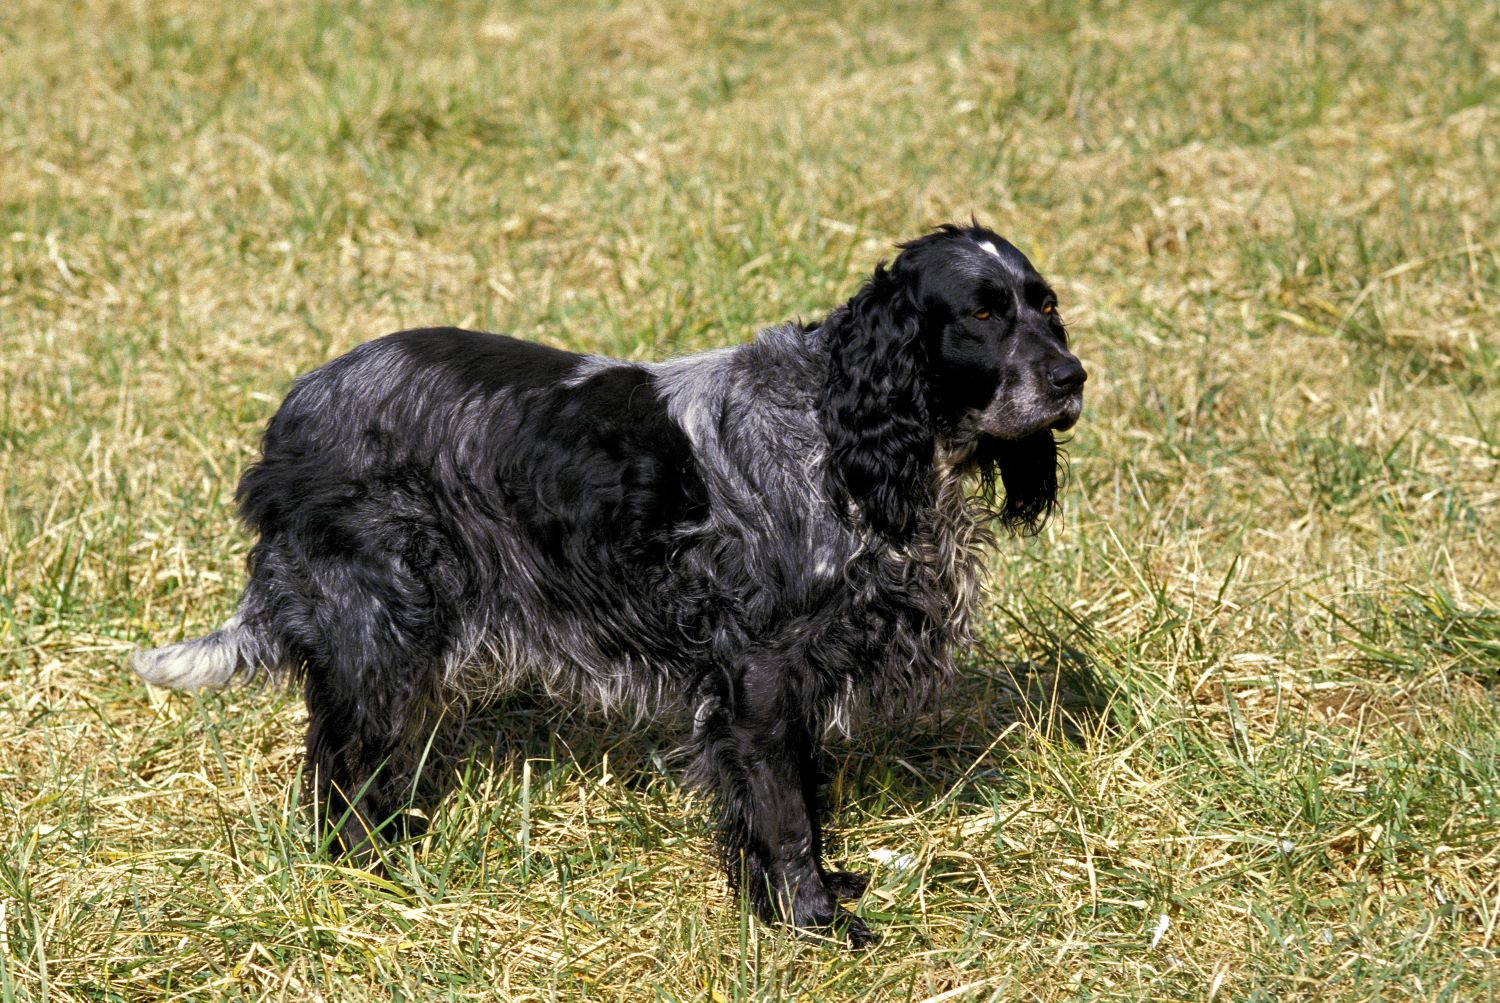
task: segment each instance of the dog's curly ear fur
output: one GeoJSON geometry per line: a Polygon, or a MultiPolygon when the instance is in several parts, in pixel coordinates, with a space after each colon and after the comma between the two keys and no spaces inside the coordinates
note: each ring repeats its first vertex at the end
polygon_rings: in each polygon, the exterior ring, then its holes
{"type": "Polygon", "coordinates": [[[916,514],[929,498],[928,481],[934,455],[934,437],[926,396],[928,373],[927,347],[922,337],[919,305],[915,303],[909,285],[881,266],[847,306],[830,317],[825,326],[829,349],[829,370],[819,401],[820,422],[831,448],[827,474],[831,495],[841,508],[847,500],[856,503],[866,524],[889,539],[902,540],[915,528],[916,514]]]}
{"type": "Polygon", "coordinates": [[[991,488],[997,471],[1004,493],[1004,501],[995,515],[1007,529],[1022,535],[1033,535],[1040,531],[1057,505],[1058,493],[1066,474],[1066,454],[1059,448],[1051,430],[1044,429],[1018,440],[986,440],[981,446],[977,460],[987,489],[991,488]]]}

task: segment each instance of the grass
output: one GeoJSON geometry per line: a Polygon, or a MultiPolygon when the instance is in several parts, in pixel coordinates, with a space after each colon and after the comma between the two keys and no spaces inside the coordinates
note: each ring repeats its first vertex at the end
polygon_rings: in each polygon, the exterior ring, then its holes
{"type": "Polygon", "coordinates": [[[224,3],[22,0],[0,12],[0,901],[0,1000],[254,999],[527,1000],[1495,999],[1500,969],[1500,339],[1500,9],[1492,3],[1083,4],[955,5],[224,3]],[[293,696],[256,687],[199,699],[146,692],[124,665],[131,646],[206,631],[233,607],[246,549],[228,501],[265,421],[294,375],[379,332],[440,321],[502,330],[576,349],[645,358],[739,341],[761,326],[840,303],[893,241],[974,212],[1012,237],[1057,284],[1091,380],[1064,513],[1039,540],[1008,542],[996,556],[984,636],[952,699],[905,732],[861,736],[833,762],[834,858],[877,870],[861,909],[887,936],[878,952],[853,956],[746,921],[709,863],[706,810],[680,790],[663,735],[612,731],[519,703],[471,724],[456,786],[423,841],[398,848],[383,879],[316,855],[298,799],[301,712],[293,696]]]}

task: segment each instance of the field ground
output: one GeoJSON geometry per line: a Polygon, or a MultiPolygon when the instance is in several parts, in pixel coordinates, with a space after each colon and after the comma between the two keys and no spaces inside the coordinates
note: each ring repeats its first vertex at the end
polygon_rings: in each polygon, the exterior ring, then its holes
{"type": "Polygon", "coordinates": [[[0,17],[0,1000],[641,1000],[1495,999],[1500,945],[1500,9],[1494,3],[1074,4],[530,4],[137,0],[19,1],[0,17]],[[835,858],[878,871],[859,911],[886,934],[879,950],[855,956],[746,922],[709,864],[707,814],[662,762],[667,742],[518,705],[473,724],[476,747],[425,841],[399,848],[385,880],[314,855],[297,799],[301,711],[293,696],[259,687],[199,699],[145,691],[124,664],[130,647],[206,631],[232,609],[247,547],[229,508],[234,482],[292,376],[377,333],[439,321],[504,330],[566,347],[642,358],[739,341],[760,326],[836,305],[895,241],[972,212],[1008,235],[1054,280],[1091,379],[1063,513],[1040,539],[1007,542],[996,556],[983,638],[952,698],[915,727],[860,737],[831,763],[835,858]]]}

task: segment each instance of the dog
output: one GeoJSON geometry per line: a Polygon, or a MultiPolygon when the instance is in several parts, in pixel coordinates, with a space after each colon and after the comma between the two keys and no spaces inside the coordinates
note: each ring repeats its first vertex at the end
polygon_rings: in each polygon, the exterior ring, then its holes
{"type": "Polygon", "coordinates": [[[839,901],[859,898],[867,876],[824,866],[818,792],[820,743],[862,707],[909,708],[952,674],[954,651],[965,645],[992,525],[1034,533],[1055,507],[1065,462],[1054,436],[1079,420],[1086,373],[1070,348],[1053,290],[1015,246],[976,223],[943,226],[906,244],[821,322],[772,326],[749,343],[648,364],[578,354],[502,336],[448,328],[405,331],[368,342],[298,379],[266,429],[260,459],[244,473],[235,497],[244,523],[257,537],[247,560],[248,583],[234,616],[208,636],[133,655],[134,670],[149,683],[175,688],[219,687],[252,675],[299,682],[305,691],[307,765],[320,827],[350,851],[378,847],[413,781],[421,751],[442,711],[531,685],[568,704],[654,716],[679,711],[691,777],[715,797],[722,868],[759,917],[863,946],[879,938],[839,901]]]}

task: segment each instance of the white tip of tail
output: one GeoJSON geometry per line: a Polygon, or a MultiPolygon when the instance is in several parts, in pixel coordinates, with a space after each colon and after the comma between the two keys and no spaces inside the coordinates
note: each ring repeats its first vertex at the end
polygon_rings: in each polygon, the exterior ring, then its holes
{"type": "Polygon", "coordinates": [[[206,688],[221,688],[229,684],[244,667],[232,623],[206,636],[157,649],[135,651],[131,657],[132,668],[146,683],[178,690],[206,688]]]}

